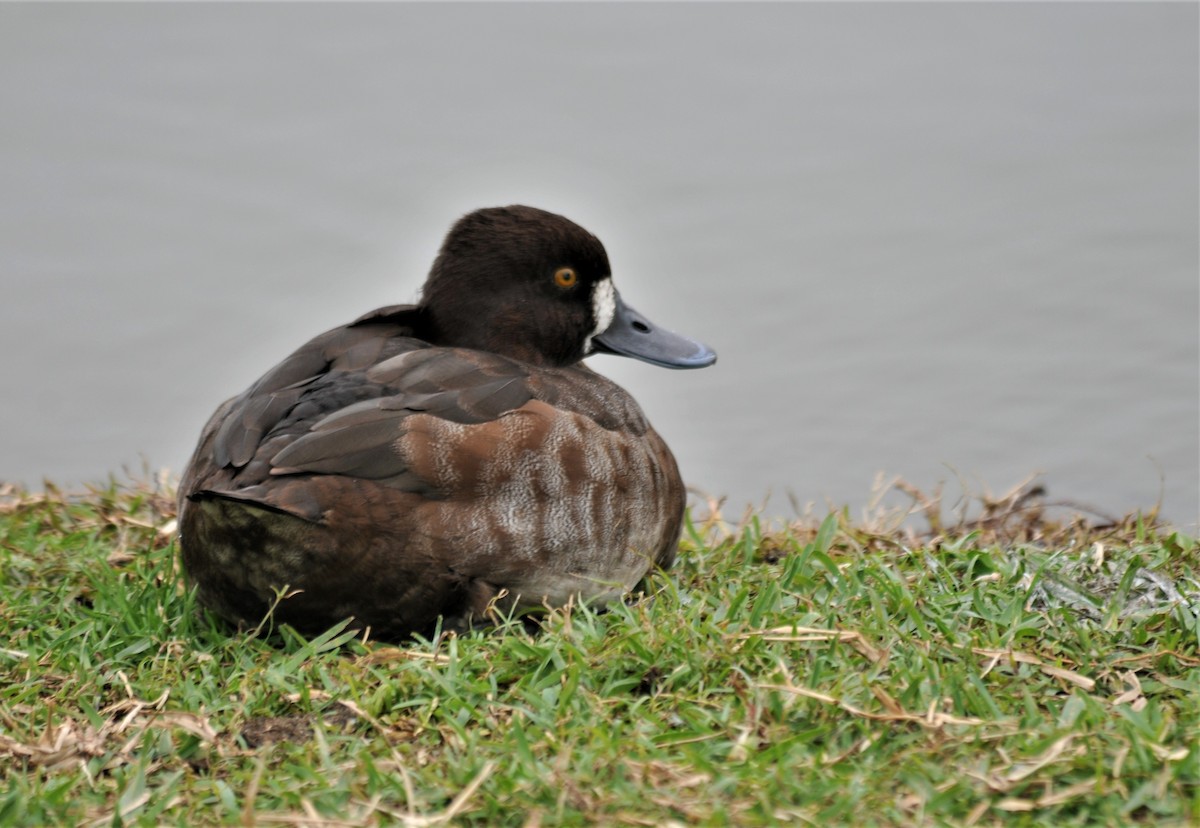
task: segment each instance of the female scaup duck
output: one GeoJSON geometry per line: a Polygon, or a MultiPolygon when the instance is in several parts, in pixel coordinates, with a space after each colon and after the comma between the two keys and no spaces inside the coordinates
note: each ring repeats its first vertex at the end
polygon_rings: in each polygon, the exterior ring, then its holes
{"type": "Polygon", "coordinates": [[[653,567],[672,564],[684,509],[684,489],[675,460],[630,394],[580,362],[594,352],[621,354],[671,368],[700,368],[715,362],[715,352],[695,341],[656,327],[622,301],[613,285],[605,251],[598,238],[561,216],[521,205],[475,211],[453,225],[433,265],[419,304],[384,307],[314,338],[213,414],[180,484],[180,540],[184,567],[204,604],[231,621],[256,624],[275,606],[274,618],[305,630],[318,630],[349,617],[385,639],[433,632],[441,616],[444,629],[462,629],[492,612],[564,604],[573,596],[601,603],[623,595],[653,567]]]}

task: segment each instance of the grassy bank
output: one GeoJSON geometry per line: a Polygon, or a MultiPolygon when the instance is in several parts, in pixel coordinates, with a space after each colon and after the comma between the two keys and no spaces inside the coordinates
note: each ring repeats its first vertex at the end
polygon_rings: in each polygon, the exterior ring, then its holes
{"type": "Polygon", "coordinates": [[[309,641],[286,629],[233,634],[196,608],[175,564],[170,495],[149,487],[113,488],[79,497],[0,491],[0,824],[485,825],[627,824],[1184,825],[1200,819],[1200,594],[1196,540],[1137,518],[1096,529],[1075,518],[1056,525],[1020,497],[991,504],[977,520],[948,527],[930,505],[931,532],[852,523],[842,515],[768,532],[756,523],[688,525],[677,568],[647,581],[644,594],[601,615],[579,607],[549,613],[539,622],[430,643],[380,644],[339,629],[309,641]]]}

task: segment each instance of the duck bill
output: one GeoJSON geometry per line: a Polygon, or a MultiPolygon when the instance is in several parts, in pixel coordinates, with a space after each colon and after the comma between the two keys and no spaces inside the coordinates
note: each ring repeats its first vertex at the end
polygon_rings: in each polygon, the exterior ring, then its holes
{"type": "Polygon", "coordinates": [[[717,355],[713,350],[700,342],[657,326],[627,304],[616,294],[613,321],[604,332],[593,338],[594,352],[609,353],[634,358],[667,368],[686,369],[707,367],[716,361],[717,355]]]}

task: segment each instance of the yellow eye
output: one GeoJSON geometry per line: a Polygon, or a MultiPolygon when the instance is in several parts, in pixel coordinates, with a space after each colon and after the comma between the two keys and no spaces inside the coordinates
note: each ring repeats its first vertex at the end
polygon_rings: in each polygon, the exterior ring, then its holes
{"type": "Polygon", "coordinates": [[[566,288],[572,287],[577,283],[578,277],[576,271],[572,268],[568,267],[558,268],[554,274],[554,281],[559,287],[566,288]]]}

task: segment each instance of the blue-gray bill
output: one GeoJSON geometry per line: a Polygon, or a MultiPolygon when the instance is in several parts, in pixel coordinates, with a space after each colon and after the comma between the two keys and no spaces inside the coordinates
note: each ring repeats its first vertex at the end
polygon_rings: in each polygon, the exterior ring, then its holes
{"type": "Polygon", "coordinates": [[[706,367],[716,362],[717,355],[711,348],[691,338],[657,326],[622,300],[618,293],[613,321],[605,331],[594,338],[595,352],[608,353],[635,358],[667,368],[689,369],[706,367]]]}

